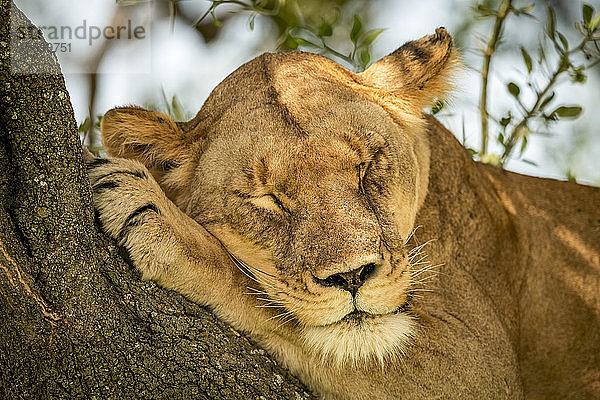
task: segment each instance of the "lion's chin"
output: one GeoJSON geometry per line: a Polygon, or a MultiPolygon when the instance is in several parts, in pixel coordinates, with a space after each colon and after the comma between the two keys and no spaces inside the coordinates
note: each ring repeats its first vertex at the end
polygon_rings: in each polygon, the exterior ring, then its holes
{"type": "Polygon", "coordinates": [[[383,365],[388,361],[400,357],[403,353],[413,333],[415,324],[413,318],[406,314],[399,312],[376,316],[368,316],[352,313],[336,323],[324,326],[303,327],[302,336],[305,346],[316,354],[325,362],[331,362],[340,367],[350,364],[355,366],[375,361],[383,365]]]}

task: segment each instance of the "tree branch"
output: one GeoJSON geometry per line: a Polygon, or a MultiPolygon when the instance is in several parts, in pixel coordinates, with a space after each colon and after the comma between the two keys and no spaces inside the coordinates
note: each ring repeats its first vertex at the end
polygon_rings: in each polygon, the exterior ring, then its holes
{"type": "Polygon", "coordinates": [[[0,0],[0,350],[0,398],[156,398],[235,399],[261,398],[278,399],[313,398],[295,378],[271,360],[265,352],[215,317],[207,310],[177,294],[140,280],[139,273],[123,262],[118,248],[95,230],[92,196],[82,158],[82,151],[70,102],[56,58],[43,40],[22,41],[17,38],[10,43],[11,23],[30,29],[35,29],[10,0],[0,0]],[[35,73],[14,73],[15,68],[35,73]]]}
{"type": "Polygon", "coordinates": [[[487,94],[488,86],[488,76],[490,68],[491,59],[495,52],[498,43],[502,33],[502,29],[505,19],[510,11],[512,0],[503,0],[497,12],[493,31],[484,53],[483,65],[481,71],[481,85],[480,102],[479,106],[481,122],[481,141],[480,156],[487,154],[487,143],[489,135],[488,128],[487,94]]]}

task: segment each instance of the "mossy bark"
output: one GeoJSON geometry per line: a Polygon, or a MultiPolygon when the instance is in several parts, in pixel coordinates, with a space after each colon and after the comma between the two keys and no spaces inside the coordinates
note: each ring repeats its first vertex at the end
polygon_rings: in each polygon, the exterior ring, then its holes
{"type": "Polygon", "coordinates": [[[208,311],[178,295],[141,280],[139,274],[123,261],[116,246],[99,233],[95,227],[91,192],[86,175],[71,105],[57,61],[43,40],[26,48],[11,47],[9,21],[31,24],[8,0],[0,0],[0,341],[0,399],[36,398],[145,398],[276,399],[311,398],[302,385],[241,334],[219,321],[208,311]],[[10,69],[20,62],[47,74],[14,74],[10,69]],[[20,57],[13,57],[18,49],[20,57]]]}

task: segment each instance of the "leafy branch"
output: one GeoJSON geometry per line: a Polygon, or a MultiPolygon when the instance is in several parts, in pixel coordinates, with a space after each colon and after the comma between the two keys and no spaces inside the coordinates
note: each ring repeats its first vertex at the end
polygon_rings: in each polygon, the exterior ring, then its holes
{"type": "Polygon", "coordinates": [[[541,125],[546,127],[560,119],[579,117],[583,107],[576,105],[560,105],[549,111],[550,105],[555,98],[555,89],[562,75],[569,74],[573,83],[584,83],[586,79],[585,71],[600,63],[600,49],[598,45],[600,38],[600,13],[595,16],[593,7],[587,4],[583,4],[582,21],[577,22],[575,26],[581,35],[581,39],[577,46],[570,48],[569,43],[565,36],[556,29],[556,19],[553,9],[548,5],[547,12],[547,21],[544,33],[544,38],[552,43],[551,48],[556,55],[554,65],[545,54],[546,45],[542,42],[537,49],[539,54],[536,66],[527,50],[523,46],[519,47],[528,78],[527,86],[533,93],[535,100],[529,107],[523,103],[520,86],[514,82],[507,83],[507,90],[514,99],[517,107],[516,111],[508,110],[504,116],[498,120],[492,117],[487,110],[487,86],[491,58],[495,54],[497,42],[501,39],[503,23],[510,14],[518,15],[522,14],[530,16],[529,12],[533,9],[533,4],[519,9],[512,6],[511,0],[503,0],[497,11],[481,8],[477,11],[487,16],[496,15],[496,21],[492,35],[484,52],[484,64],[481,72],[482,80],[482,88],[479,108],[482,126],[482,144],[478,156],[481,161],[501,166],[512,156],[515,146],[521,141],[520,157],[527,146],[527,137],[534,132],[533,127],[541,125]],[[496,138],[503,149],[500,155],[486,153],[489,134],[488,123],[490,119],[497,122],[500,130],[496,138]],[[534,78],[545,70],[553,72],[547,74],[543,85],[537,86],[534,78]],[[576,62],[583,57],[587,61],[583,64],[576,62]]]}
{"type": "Polygon", "coordinates": [[[483,65],[481,71],[481,88],[479,109],[481,118],[481,145],[480,154],[487,154],[487,140],[489,135],[488,128],[487,96],[488,88],[488,78],[491,60],[494,54],[501,35],[503,26],[512,4],[512,0],[503,0],[497,12],[495,13],[496,17],[493,32],[484,51],[483,65]]]}
{"type": "MultiPolygon", "coordinates": [[[[216,14],[216,9],[224,5],[237,6],[236,12],[249,13],[249,29],[254,29],[255,19],[259,16],[270,18],[281,30],[277,43],[278,49],[282,50],[303,48],[331,58],[336,58],[345,62],[358,71],[364,70],[369,64],[371,60],[371,45],[384,30],[378,29],[364,30],[360,15],[354,14],[351,26],[345,27],[340,8],[334,5],[338,4],[343,6],[348,0],[330,0],[322,2],[316,2],[317,6],[329,9],[325,16],[318,13],[307,13],[303,11],[299,0],[213,0],[208,10],[193,23],[197,25],[210,16],[218,27],[221,23],[216,14]],[[337,49],[331,44],[334,30],[346,28],[349,41],[352,45],[352,50],[347,53],[337,49]],[[314,21],[313,15],[319,15],[318,19],[314,21]]],[[[301,5],[306,8],[306,1],[301,5]]]]}

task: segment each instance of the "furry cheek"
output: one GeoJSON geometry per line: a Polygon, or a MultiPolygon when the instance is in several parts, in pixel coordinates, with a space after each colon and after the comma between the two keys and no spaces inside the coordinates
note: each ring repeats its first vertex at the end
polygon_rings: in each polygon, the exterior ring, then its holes
{"type": "Polygon", "coordinates": [[[385,314],[393,312],[403,305],[406,301],[410,290],[410,275],[407,271],[397,268],[390,274],[377,279],[367,281],[357,294],[355,303],[358,310],[377,315],[385,314]]]}
{"type": "Polygon", "coordinates": [[[336,291],[332,291],[327,295],[323,294],[315,296],[316,295],[288,296],[285,300],[288,309],[292,311],[296,319],[304,326],[321,326],[335,323],[354,310],[353,302],[349,293],[345,293],[340,290],[336,291]]]}

